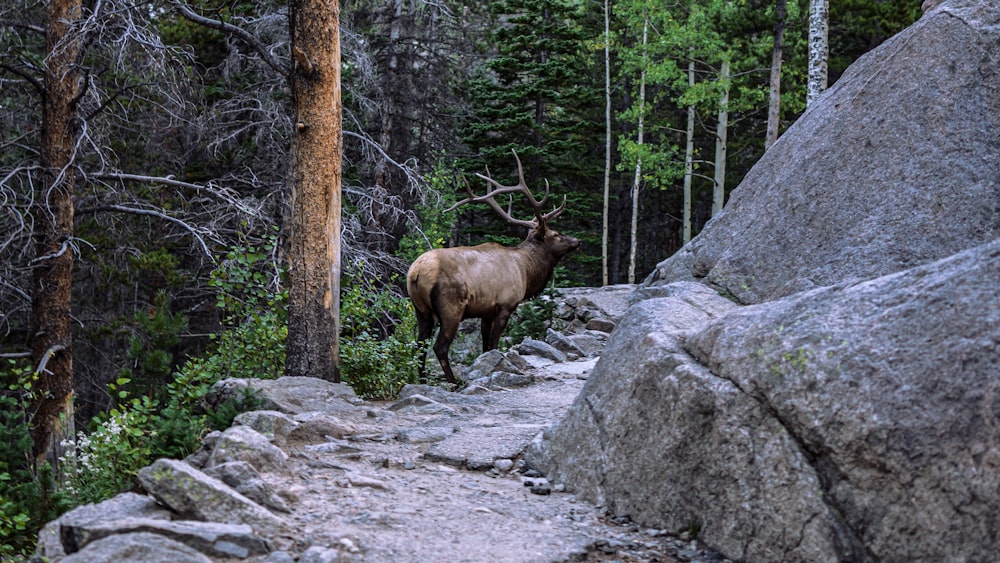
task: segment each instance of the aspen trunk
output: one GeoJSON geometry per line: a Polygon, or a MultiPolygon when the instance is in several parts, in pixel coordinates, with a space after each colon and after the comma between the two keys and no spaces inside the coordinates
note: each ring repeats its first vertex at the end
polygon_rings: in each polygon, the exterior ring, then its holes
{"type": "Polygon", "coordinates": [[[604,178],[603,203],[602,252],[602,285],[606,286],[609,282],[608,237],[609,231],[609,210],[610,186],[612,133],[611,118],[611,90],[610,67],[610,0],[605,0],[604,6],[605,28],[605,95],[606,109],[605,113],[606,125],[606,162],[604,178]]]}
{"type": "MultiPolygon", "coordinates": [[[[694,144],[695,116],[695,108],[691,104],[687,109],[686,143],[685,152],[685,172],[683,184],[682,241],[685,244],[691,240],[692,232],[691,217],[694,144]]],[[[693,88],[695,84],[694,61],[688,61],[688,85],[693,88]]]]}
{"type": "Polygon", "coordinates": [[[828,22],[829,0],[810,0],[808,40],[809,48],[808,71],[806,102],[807,108],[827,88],[828,76],[828,22]]]}
{"type": "Polygon", "coordinates": [[[339,3],[327,0],[290,0],[290,29],[294,67],[291,74],[295,135],[293,139],[288,251],[289,273],[289,299],[286,374],[292,376],[310,376],[339,382],[339,283],[340,273],[342,136],[340,75],[339,3]]]}
{"type": "Polygon", "coordinates": [[[719,214],[724,206],[727,144],[728,114],[729,86],[729,62],[724,60],[720,72],[720,78],[724,85],[723,93],[720,102],[717,125],[714,184],[712,212],[712,218],[719,214]]]}
{"type": "MultiPolygon", "coordinates": [[[[641,154],[637,158],[631,196],[632,204],[632,211],[630,231],[631,237],[630,256],[628,276],[628,284],[635,284],[635,274],[638,242],[637,233],[639,192],[641,177],[641,154]]],[[[640,104],[638,120],[637,143],[639,147],[643,147],[644,137],[645,84],[646,79],[645,60],[640,77],[640,104]]],[[[642,45],[644,49],[647,43],[648,33],[648,16],[644,22],[642,45]]]]}
{"type": "Polygon", "coordinates": [[[772,58],[770,74],[769,103],[767,129],[765,139],[765,151],[777,140],[780,124],[780,88],[782,64],[783,38],[786,15],[786,0],[776,0],[776,21],[773,41],[772,58]]]}

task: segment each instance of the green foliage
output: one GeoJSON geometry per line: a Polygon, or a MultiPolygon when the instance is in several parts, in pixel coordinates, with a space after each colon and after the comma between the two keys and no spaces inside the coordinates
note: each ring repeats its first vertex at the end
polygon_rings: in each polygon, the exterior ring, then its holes
{"type": "Polygon", "coordinates": [[[96,428],[90,433],[79,432],[74,440],[63,442],[66,452],[60,460],[60,469],[64,476],[63,489],[78,504],[98,502],[132,488],[138,470],[152,462],[152,447],[157,437],[158,403],[146,397],[133,399],[110,411],[107,416],[93,421],[96,428]]]}
{"type": "MultiPolygon", "coordinates": [[[[168,383],[154,389],[142,388],[143,394],[133,397],[130,390],[136,387],[126,373],[108,387],[119,400],[118,407],[93,421],[90,433],[81,432],[65,445],[67,452],[60,462],[64,477],[63,487],[76,503],[97,502],[132,488],[137,471],[159,457],[181,458],[195,450],[208,430],[228,427],[238,412],[256,407],[258,403],[250,396],[229,401],[208,412],[203,410],[203,399],[217,381],[230,377],[277,378],[284,370],[284,344],[287,333],[284,306],[288,296],[272,282],[270,256],[276,240],[274,236],[262,247],[240,246],[233,249],[213,273],[211,285],[218,290],[217,304],[223,311],[224,329],[213,338],[212,346],[202,355],[188,359],[168,383]]],[[[142,360],[143,374],[162,369],[170,360],[155,353],[171,344],[171,338],[186,324],[167,314],[153,313],[137,315],[136,320],[146,334],[160,335],[156,338],[133,339],[130,344],[130,357],[142,360]]],[[[157,297],[157,311],[167,311],[166,295],[157,297]]],[[[280,279],[282,273],[279,269],[274,276],[280,279]]]]}
{"type": "Polygon", "coordinates": [[[14,360],[7,360],[0,368],[0,378],[3,382],[3,387],[0,391],[0,561],[15,560],[26,557],[32,551],[38,531],[45,523],[54,518],[68,507],[68,499],[56,491],[52,472],[47,464],[37,470],[33,470],[30,455],[32,445],[29,427],[29,415],[34,396],[34,384],[36,377],[28,366],[20,364],[14,360]]]}
{"type": "Polygon", "coordinates": [[[167,380],[174,367],[174,355],[170,350],[178,344],[182,333],[187,330],[188,320],[185,315],[172,313],[170,309],[170,298],[167,291],[161,290],[156,293],[154,301],[149,310],[136,312],[133,319],[134,329],[130,336],[127,356],[133,363],[133,368],[122,369],[122,375],[134,380],[142,393],[148,393],[162,385],[167,380]]]}
{"type": "Polygon", "coordinates": [[[345,277],[342,281],[340,358],[341,375],[344,382],[352,386],[360,396],[372,399],[386,399],[394,397],[405,383],[417,383],[419,366],[417,359],[421,348],[415,340],[416,320],[409,299],[384,288],[379,288],[371,278],[345,277]]]}
{"type": "Polygon", "coordinates": [[[551,326],[559,295],[550,284],[543,293],[528,301],[524,302],[520,305],[508,324],[507,331],[511,346],[518,344],[527,338],[543,340],[546,335],[547,329],[551,326]]]}
{"type": "MultiPolygon", "coordinates": [[[[442,196],[439,201],[419,204],[414,207],[420,225],[414,225],[401,240],[396,255],[408,263],[412,263],[422,253],[432,249],[446,246],[451,237],[455,221],[455,213],[442,211],[452,203],[447,196],[442,196]]],[[[435,164],[433,171],[423,178],[427,184],[425,193],[432,197],[439,194],[451,194],[462,181],[459,177],[456,163],[439,159],[435,164]]]]}

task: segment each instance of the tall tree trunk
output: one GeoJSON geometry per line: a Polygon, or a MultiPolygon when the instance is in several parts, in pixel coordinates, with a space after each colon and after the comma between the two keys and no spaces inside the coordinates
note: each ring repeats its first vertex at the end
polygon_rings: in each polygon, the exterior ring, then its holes
{"type": "Polygon", "coordinates": [[[829,0],[810,0],[808,40],[809,46],[808,74],[806,100],[807,108],[827,88],[828,76],[828,24],[829,0]]]}
{"type": "MultiPolygon", "coordinates": [[[[631,238],[628,278],[629,285],[635,283],[635,275],[638,239],[637,235],[639,203],[639,190],[641,178],[641,169],[642,163],[640,154],[637,158],[631,196],[632,209],[630,230],[631,238]]],[[[640,75],[640,90],[637,143],[641,150],[644,140],[645,83],[646,75],[645,48],[647,44],[649,18],[645,17],[642,42],[643,48],[643,65],[640,75]]]]}
{"type": "Polygon", "coordinates": [[[786,0],[776,0],[776,20],[774,33],[770,77],[769,105],[767,127],[765,139],[765,151],[777,140],[780,123],[780,88],[782,63],[783,38],[786,16],[786,0]]]}
{"type": "Polygon", "coordinates": [[[73,27],[82,17],[83,4],[81,0],[51,0],[48,7],[41,156],[45,176],[36,199],[34,237],[36,256],[33,262],[32,337],[32,356],[38,381],[33,423],[33,457],[36,464],[58,456],[60,442],[72,429],[73,374],[71,320],[74,216],[75,148],[79,134],[77,103],[80,87],[80,74],[77,64],[83,49],[82,33],[73,27]]]}
{"type": "Polygon", "coordinates": [[[290,79],[294,110],[295,135],[293,139],[288,251],[289,273],[289,304],[286,373],[292,376],[310,376],[339,382],[339,288],[340,268],[342,127],[340,77],[339,3],[334,0],[289,0],[290,33],[294,66],[290,79]]]}
{"type": "Polygon", "coordinates": [[[606,286],[609,282],[608,238],[609,228],[608,220],[609,210],[611,162],[612,133],[611,110],[610,48],[610,0],[605,0],[604,7],[605,41],[605,98],[606,106],[605,110],[606,128],[606,164],[604,177],[603,206],[602,258],[602,285],[606,286]]]}
{"type": "MultiPolygon", "coordinates": [[[[692,189],[695,121],[695,105],[688,105],[687,112],[686,143],[685,152],[685,172],[683,184],[682,241],[684,245],[691,240],[692,232],[692,189]]],[[[695,61],[688,61],[688,87],[693,88],[695,84],[695,61]]]]}
{"type": "Polygon", "coordinates": [[[720,101],[717,126],[716,141],[715,166],[712,217],[720,213],[724,205],[727,144],[729,85],[729,61],[723,61],[720,72],[720,79],[723,83],[723,92],[720,101]]]}

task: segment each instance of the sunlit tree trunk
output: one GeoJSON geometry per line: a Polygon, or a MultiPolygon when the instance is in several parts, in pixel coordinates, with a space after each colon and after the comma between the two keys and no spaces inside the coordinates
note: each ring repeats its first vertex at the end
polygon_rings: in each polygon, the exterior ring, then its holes
{"type": "Polygon", "coordinates": [[[776,21],[773,42],[770,76],[769,103],[767,127],[765,139],[765,150],[771,146],[777,140],[780,123],[780,88],[782,64],[783,38],[786,15],[786,0],[776,0],[776,21]]]}
{"type": "MultiPolygon", "coordinates": [[[[687,112],[686,143],[685,152],[685,173],[683,182],[682,241],[685,244],[691,240],[692,232],[691,218],[694,145],[695,115],[695,105],[688,105],[687,112]]],[[[688,61],[688,81],[689,87],[693,88],[695,84],[694,61],[688,61]]]]}
{"type": "Polygon", "coordinates": [[[340,266],[342,125],[341,119],[339,3],[331,0],[289,0],[290,33],[294,66],[290,77],[293,102],[295,135],[293,139],[288,243],[289,291],[286,375],[310,376],[339,382],[339,288],[340,266]]]}
{"type": "MultiPolygon", "coordinates": [[[[635,274],[638,242],[637,238],[639,203],[639,191],[641,179],[642,158],[640,154],[637,158],[631,196],[632,210],[630,231],[631,241],[628,280],[629,284],[635,283],[635,274]]],[[[646,80],[646,65],[645,56],[640,76],[640,103],[638,119],[637,144],[641,151],[644,141],[645,84],[646,80]]],[[[644,21],[642,45],[644,50],[648,40],[648,27],[649,21],[647,17],[644,21]]]]}
{"type": "Polygon", "coordinates": [[[720,72],[720,79],[723,84],[723,91],[720,101],[717,125],[716,140],[715,166],[712,217],[720,213],[724,204],[727,145],[729,87],[729,73],[730,67],[728,61],[723,61],[720,72]]]}
{"type": "Polygon", "coordinates": [[[75,149],[79,135],[77,108],[81,79],[77,64],[83,48],[82,34],[73,25],[82,19],[83,3],[79,0],[51,0],[48,7],[42,134],[40,153],[44,176],[35,203],[34,241],[37,253],[33,261],[32,337],[32,354],[35,372],[39,377],[36,388],[37,396],[33,421],[33,455],[36,463],[54,458],[64,437],[72,432],[73,375],[71,320],[72,275],[74,256],[73,222],[74,216],[75,149]]]}
{"type": "Polygon", "coordinates": [[[809,46],[808,72],[806,101],[807,107],[827,88],[828,78],[828,22],[829,0],[810,0],[808,40],[809,46]]]}

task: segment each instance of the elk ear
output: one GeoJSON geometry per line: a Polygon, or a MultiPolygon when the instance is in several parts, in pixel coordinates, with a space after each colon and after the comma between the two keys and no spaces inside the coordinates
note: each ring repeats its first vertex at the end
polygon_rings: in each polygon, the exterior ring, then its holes
{"type": "Polygon", "coordinates": [[[543,241],[545,238],[547,230],[548,230],[545,224],[541,224],[532,228],[529,237],[537,241],[543,241]]]}

